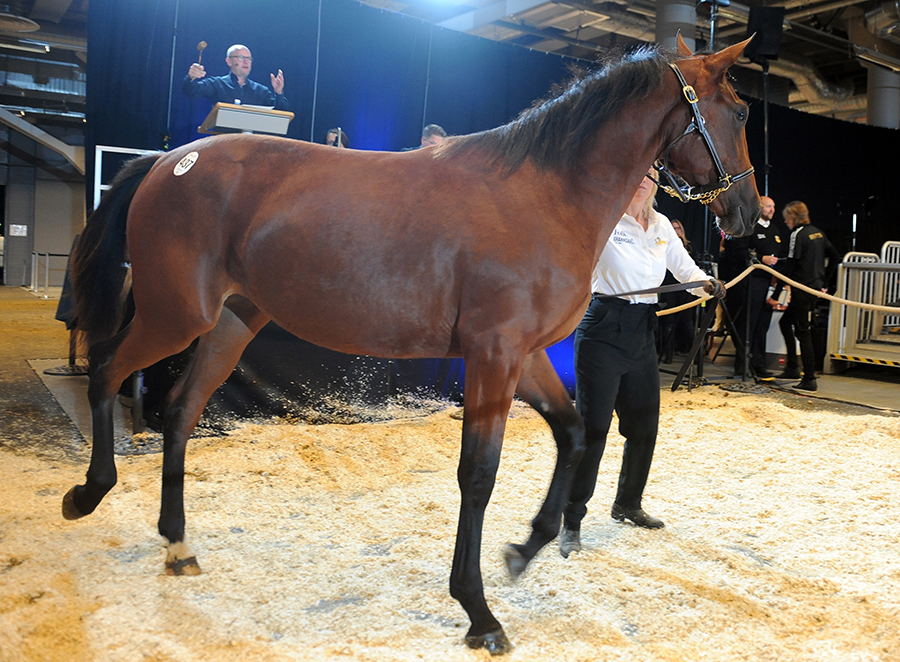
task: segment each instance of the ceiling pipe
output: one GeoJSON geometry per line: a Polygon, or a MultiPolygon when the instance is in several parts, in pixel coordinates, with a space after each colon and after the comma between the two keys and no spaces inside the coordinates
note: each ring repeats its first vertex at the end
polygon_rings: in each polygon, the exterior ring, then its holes
{"type": "Polygon", "coordinates": [[[900,42],[900,36],[897,31],[900,31],[900,2],[894,2],[886,2],[865,14],[865,23],[867,30],[877,37],[897,42],[900,42]]]}
{"type": "Polygon", "coordinates": [[[782,52],[777,60],[769,60],[770,72],[777,75],[788,78],[792,81],[803,96],[811,104],[835,104],[846,100],[852,96],[853,88],[852,84],[834,84],[825,80],[807,57],[797,54],[782,52]]]}
{"type": "MultiPolygon", "coordinates": [[[[833,84],[824,79],[807,57],[782,51],[778,59],[769,61],[770,73],[790,79],[808,102],[818,108],[829,106],[847,100],[853,93],[852,85],[833,84]]],[[[727,12],[730,19],[746,23],[749,18],[749,7],[732,1],[729,6],[720,9],[723,13],[727,12]]],[[[616,31],[617,21],[625,12],[613,11],[610,19],[595,26],[606,30],[608,25],[612,31],[616,31]]],[[[757,65],[745,64],[739,61],[738,66],[754,67],[757,65]]],[[[633,36],[632,34],[620,33],[626,36],[633,36]]],[[[644,41],[654,41],[652,37],[644,41]]]]}

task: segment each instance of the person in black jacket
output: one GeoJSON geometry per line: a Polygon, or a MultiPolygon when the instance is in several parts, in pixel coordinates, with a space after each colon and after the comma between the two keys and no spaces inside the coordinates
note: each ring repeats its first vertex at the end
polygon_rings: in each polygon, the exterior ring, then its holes
{"type": "MultiPolygon", "coordinates": [[[[771,379],[773,375],[767,366],[766,338],[773,311],[767,302],[772,275],[758,268],[729,290],[726,301],[735,321],[735,329],[731,329],[733,339],[747,340],[750,348],[750,363],[756,378],[771,379]],[[747,336],[749,315],[749,339],[747,336]]],[[[785,257],[787,250],[773,221],[775,203],[770,197],[761,196],[761,214],[752,234],[744,237],[736,238],[727,237],[723,245],[723,252],[719,268],[722,279],[728,281],[737,276],[753,263],[760,263],[774,268],[780,259],[785,257]]],[[[735,340],[735,353],[734,376],[744,377],[744,343],[735,340]]]]}
{"type": "MultiPolygon", "coordinates": [[[[802,201],[794,201],[787,204],[783,211],[785,222],[791,231],[788,254],[784,272],[787,277],[812,289],[825,292],[840,260],[839,254],[821,230],[810,224],[809,210],[802,201]]],[[[815,374],[815,358],[810,327],[812,313],[817,297],[794,287],[785,315],[800,345],[800,355],[803,371],[802,380],[793,388],[813,392],[817,390],[817,382],[815,374]]],[[[788,365],[795,347],[788,345],[788,365]]]]}

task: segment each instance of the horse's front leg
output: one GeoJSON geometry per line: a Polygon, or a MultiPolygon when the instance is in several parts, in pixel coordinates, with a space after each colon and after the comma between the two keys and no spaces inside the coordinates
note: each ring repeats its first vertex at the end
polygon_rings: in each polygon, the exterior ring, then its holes
{"type": "Polygon", "coordinates": [[[562,512],[568,498],[575,472],[585,452],[585,427],[582,419],[544,350],[526,356],[516,393],[539,413],[550,425],[557,447],[557,458],[551,483],[544,503],[532,522],[532,533],[524,545],[509,545],[505,553],[507,567],[514,580],[521,574],[540,549],[555,538],[559,531],[562,512]]]}
{"type": "Polygon", "coordinates": [[[161,504],[158,531],[168,541],[166,572],[170,575],[199,575],[201,570],[195,555],[185,542],[184,485],[185,454],[187,442],[201,416],[209,397],[229,377],[246,346],[268,319],[247,299],[235,296],[228,299],[215,328],[201,337],[190,362],[167,396],[164,419],[164,447],[161,504]]]}
{"type": "Polygon", "coordinates": [[[461,452],[458,474],[461,497],[460,515],[450,583],[450,594],[460,602],[470,618],[471,626],[466,636],[466,644],[473,648],[486,648],[492,655],[510,651],[511,645],[500,624],[492,614],[485,600],[480,563],[480,553],[485,510],[492,492],[498,467],[505,427],[522,359],[513,352],[492,347],[483,351],[466,353],[465,402],[461,452]]]}

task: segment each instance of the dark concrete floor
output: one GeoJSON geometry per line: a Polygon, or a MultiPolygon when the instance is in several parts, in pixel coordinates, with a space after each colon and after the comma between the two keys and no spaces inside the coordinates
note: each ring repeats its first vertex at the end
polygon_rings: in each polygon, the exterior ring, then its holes
{"type": "MultiPolygon", "coordinates": [[[[796,391],[791,388],[799,380],[776,380],[772,382],[762,382],[759,386],[803,397],[808,397],[900,413],[900,368],[851,363],[846,365],[846,370],[839,374],[817,374],[818,389],[814,394],[796,391]]],[[[703,380],[696,379],[696,368],[693,373],[695,377],[692,388],[717,387],[735,388],[742,383],[749,388],[757,384],[751,380],[733,379],[734,348],[727,339],[715,363],[707,356],[703,364],[703,380]]],[[[684,355],[675,355],[672,365],[660,365],[663,388],[672,386],[676,374],[685,359],[684,355]]],[[[783,369],[776,365],[777,357],[770,357],[770,370],[777,374],[783,369]]],[[[717,347],[721,340],[716,338],[713,345],[717,347]]],[[[679,388],[687,388],[686,380],[679,388]]]]}

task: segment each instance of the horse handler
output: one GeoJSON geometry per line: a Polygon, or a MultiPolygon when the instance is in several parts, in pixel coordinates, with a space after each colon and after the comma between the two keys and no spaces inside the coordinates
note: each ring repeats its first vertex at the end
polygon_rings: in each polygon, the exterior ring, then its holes
{"type": "Polygon", "coordinates": [[[638,526],[651,529],[663,528],[663,521],[646,513],[641,504],[653,456],[658,429],[660,401],[660,388],[656,344],[658,294],[633,294],[621,297],[616,294],[659,287],[668,268],[680,282],[709,281],[691,292],[698,296],[705,292],[719,298],[725,297],[725,289],[721,282],[710,277],[697,266],[678,237],[668,218],[654,210],[657,185],[649,174],[643,178],[626,211],[616,226],[592,274],[592,301],[575,334],[576,405],[586,424],[586,452],[578,467],[563,517],[564,528],[559,540],[560,551],[563,557],[580,550],[580,527],[596,485],[599,468],[614,410],[619,418],[619,431],[626,438],[617,494],[610,514],[618,521],[629,520],[638,526]]]}

